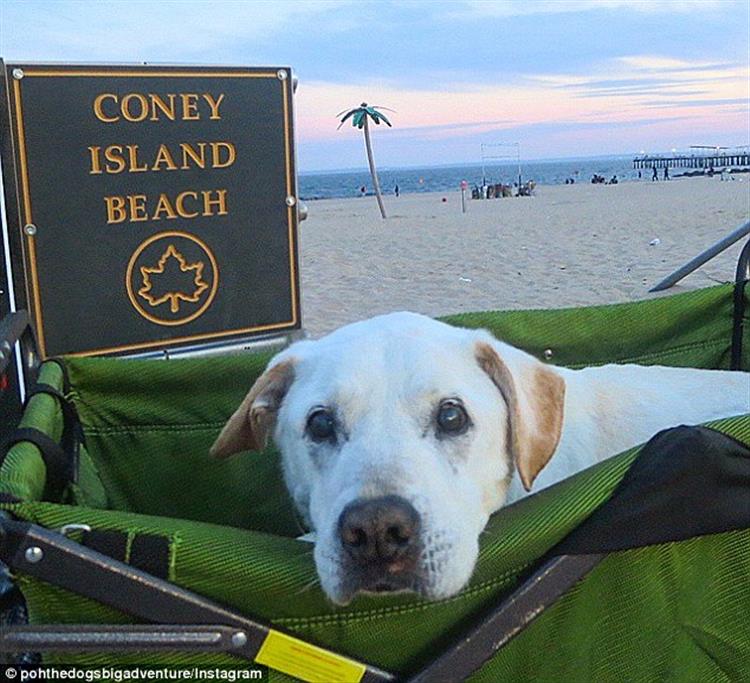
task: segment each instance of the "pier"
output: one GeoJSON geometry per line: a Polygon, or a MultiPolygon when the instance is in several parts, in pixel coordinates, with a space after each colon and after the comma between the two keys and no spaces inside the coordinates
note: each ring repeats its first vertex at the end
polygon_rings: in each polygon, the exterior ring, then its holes
{"type": "Polygon", "coordinates": [[[644,169],[682,168],[701,169],[741,168],[750,166],[750,150],[744,149],[742,150],[717,150],[711,153],[685,154],[679,154],[670,156],[662,155],[647,155],[636,157],[633,161],[633,169],[644,169]]]}

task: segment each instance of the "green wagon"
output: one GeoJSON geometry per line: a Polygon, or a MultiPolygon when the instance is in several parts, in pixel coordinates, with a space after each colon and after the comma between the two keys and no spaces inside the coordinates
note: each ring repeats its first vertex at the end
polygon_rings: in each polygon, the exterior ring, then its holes
{"type": "MultiPolygon", "coordinates": [[[[114,358],[62,358],[45,361],[0,468],[1,525],[0,557],[7,567],[0,646],[9,663],[119,668],[139,667],[222,671],[263,670],[267,680],[361,681],[737,681],[750,680],[750,387],[747,412],[700,428],[682,428],[658,434],[647,446],[622,453],[495,514],[482,538],[480,558],[472,581],[458,597],[432,603],[413,596],[361,597],[345,608],[330,605],[317,585],[310,546],[295,539],[301,532],[283,485],[275,449],[218,464],[208,457],[209,445],[271,356],[262,352],[206,358],[146,360],[114,358]]],[[[572,367],[620,362],[713,368],[750,367],[745,281],[750,248],[745,248],[736,283],[634,303],[571,309],[474,313],[448,317],[446,322],[487,328],[499,337],[553,363],[572,367]]]]}

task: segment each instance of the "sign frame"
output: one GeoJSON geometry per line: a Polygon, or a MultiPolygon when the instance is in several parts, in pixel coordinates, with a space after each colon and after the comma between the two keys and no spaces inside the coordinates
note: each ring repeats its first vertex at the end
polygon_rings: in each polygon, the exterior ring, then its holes
{"type": "MultiPolygon", "coordinates": [[[[33,210],[33,196],[26,153],[26,133],[23,109],[22,81],[26,78],[42,77],[50,78],[102,77],[107,78],[148,77],[201,79],[216,78],[247,79],[273,79],[279,83],[283,109],[284,167],[285,196],[278,199],[285,203],[286,237],[288,241],[289,309],[291,314],[286,320],[182,335],[172,328],[169,338],[152,339],[63,352],[67,356],[146,355],[231,346],[297,333],[302,329],[299,274],[298,241],[299,205],[294,140],[293,95],[295,85],[290,67],[251,67],[123,64],[119,65],[78,65],[22,62],[5,63],[0,59],[0,152],[5,200],[6,243],[2,245],[3,250],[10,249],[3,262],[9,266],[7,287],[2,283],[2,291],[15,290],[15,300],[10,307],[28,310],[36,333],[41,359],[49,356],[45,335],[45,316],[38,277],[33,210]]],[[[209,251],[215,270],[214,275],[218,278],[218,269],[209,251]]],[[[132,299],[128,282],[128,296],[132,299]]]]}

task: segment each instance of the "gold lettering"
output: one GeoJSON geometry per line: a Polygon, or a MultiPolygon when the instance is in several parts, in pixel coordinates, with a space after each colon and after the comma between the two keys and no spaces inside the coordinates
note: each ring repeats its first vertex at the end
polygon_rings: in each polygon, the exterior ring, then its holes
{"type": "Polygon", "coordinates": [[[94,114],[98,120],[107,123],[113,123],[124,119],[131,122],[141,122],[147,119],[151,121],[158,121],[164,119],[175,121],[178,116],[178,106],[177,97],[181,102],[181,120],[199,120],[201,116],[199,105],[201,99],[208,105],[210,112],[209,119],[214,120],[220,120],[222,116],[220,109],[225,99],[225,94],[221,93],[216,96],[210,93],[181,93],[177,94],[169,93],[162,95],[149,92],[147,96],[141,93],[129,93],[120,98],[116,93],[101,93],[95,97],[92,107],[94,114]],[[114,111],[105,112],[105,104],[109,100],[116,106],[114,111]]]}
{"type": "Polygon", "coordinates": [[[123,149],[120,145],[112,145],[105,148],[104,154],[106,161],[116,164],[113,168],[109,163],[105,164],[106,172],[109,174],[117,174],[123,171],[126,167],[126,162],[122,155],[123,149]]]}
{"type": "Polygon", "coordinates": [[[200,212],[188,212],[185,208],[184,201],[187,196],[197,200],[197,192],[191,191],[183,191],[176,197],[175,206],[180,217],[185,218],[193,218],[198,216],[200,212]]]}
{"type": "Polygon", "coordinates": [[[107,210],[107,224],[120,223],[127,219],[127,212],[125,209],[125,198],[121,196],[110,196],[104,198],[107,210]]]}
{"type": "Polygon", "coordinates": [[[200,115],[197,107],[198,95],[193,93],[181,93],[180,96],[182,100],[183,108],[182,120],[200,120],[200,115]]]}
{"type": "Polygon", "coordinates": [[[224,168],[233,164],[236,159],[236,148],[232,143],[224,142],[211,142],[212,156],[212,168],[224,168]],[[222,162],[220,150],[224,149],[228,152],[226,160],[222,162]]]}
{"type": "Polygon", "coordinates": [[[206,143],[202,142],[197,143],[200,150],[200,154],[197,154],[193,146],[187,143],[180,143],[180,147],[182,151],[182,164],[181,169],[189,169],[190,165],[188,161],[189,156],[199,168],[205,169],[205,153],[206,143]]]}
{"type": "Polygon", "coordinates": [[[146,195],[141,194],[139,195],[129,195],[128,197],[130,212],[130,222],[140,222],[148,220],[145,204],[146,200],[146,195]]]}
{"type": "Polygon", "coordinates": [[[148,117],[149,111],[148,101],[146,97],[139,93],[130,93],[123,97],[120,106],[123,117],[127,120],[133,122],[138,122],[142,121],[148,117]],[[134,100],[138,101],[140,105],[140,112],[136,115],[131,110],[130,103],[134,100]]]}
{"type": "Polygon", "coordinates": [[[162,193],[159,198],[152,220],[161,220],[161,213],[165,213],[167,219],[175,219],[177,216],[166,194],[162,193]]]}
{"type": "Polygon", "coordinates": [[[101,147],[97,146],[91,146],[87,148],[90,152],[91,164],[91,169],[90,174],[101,174],[102,172],[99,155],[101,147]]]}
{"type": "Polygon", "coordinates": [[[167,118],[173,121],[175,120],[175,94],[166,94],[170,104],[168,104],[158,95],[153,93],[149,93],[149,97],[151,102],[151,112],[150,121],[156,121],[160,119],[157,109],[162,111],[167,118]]]}
{"type": "Polygon", "coordinates": [[[213,199],[210,199],[212,192],[210,191],[202,191],[204,210],[202,216],[209,216],[213,215],[211,207],[218,204],[219,209],[216,213],[216,215],[227,215],[228,211],[227,210],[226,201],[227,189],[222,190],[216,190],[217,198],[213,199]]]}
{"type": "Polygon", "coordinates": [[[166,164],[167,170],[177,170],[178,168],[174,161],[174,160],[166,145],[161,144],[158,151],[156,158],[151,170],[156,171],[161,170],[160,165],[164,163],[166,164]]]}
{"type": "Polygon", "coordinates": [[[217,99],[214,99],[212,95],[208,93],[204,93],[202,96],[209,105],[211,111],[210,120],[220,120],[221,116],[219,112],[219,108],[225,96],[222,92],[217,99]]]}
{"type": "Polygon", "coordinates": [[[93,108],[96,118],[105,123],[110,123],[118,121],[120,117],[119,116],[109,117],[105,115],[102,105],[105,99],[112,99],[116,104],[118,100],[117,95],[110,93],[102,93],[95,98],[93,108]]]}
{"type": "Polygon", "coordinates": [[[144,172],[148,170],[148,166],[145,164],[141,166],[138,166],[138,153],[139,145],[127,145],[126,147],[128,151],[129,157],[129,172],[144,172]]]}

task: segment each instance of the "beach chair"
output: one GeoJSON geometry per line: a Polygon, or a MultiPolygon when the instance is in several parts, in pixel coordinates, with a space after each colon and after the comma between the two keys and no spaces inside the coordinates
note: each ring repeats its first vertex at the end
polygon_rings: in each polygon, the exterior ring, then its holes
{"type": "MultiPolygon", "coordinates": [[[[750,412],[703,426],[675,428],[494,514],[482,538],[479,562],[470,584],[456,597],[432,603],[410,595],[359,598],[344,608],[330,605],[317,585],[310,545],[294,538],[302,533],[284,489],[275,449],[220,463],[208,458],[209,445],[270,357],[270,351],[188,359],[58,358],[44,362],[0,466],[0,559],[6,566],[0,646],[7,665],[74,665],[79,667],[192,669],[195,681],[206,668],[230,673],[262,669],[267,681],[346,681],[742,681],[750,674],[750,412]]],[[[750,365],[747,277],[750,242],[737,265],[737,282],[635,303],[554,310],[466,313],[444,318],[449,323],[482,328],[550,363],[573,367],[619,362],[746,370],[750,365]]],[[[9,346],[28,329],[21,313],[3,325],[9,346]]]]}

